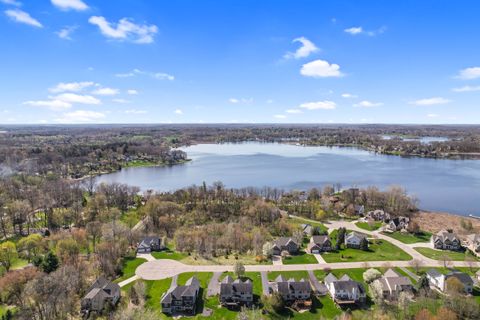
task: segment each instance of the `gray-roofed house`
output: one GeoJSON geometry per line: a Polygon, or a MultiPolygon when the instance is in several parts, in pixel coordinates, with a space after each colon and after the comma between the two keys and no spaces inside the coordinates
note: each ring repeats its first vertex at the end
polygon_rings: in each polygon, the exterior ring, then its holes
{"type": "Polygon", "coordinates": [[[376,221],[389,221],[390,219],[390,214],[385,212],[386,211],[378,209],[376,210],[375,210],[367,212],[366,217],[367,218],[372,219],[376,221]]]}
{"type": "Polygon", "coordinates": [[[172,287],[162,296],[161,300],[162,312],[170,315],[175,314],[180,314],[194,315],[196,312],[200,288],[200,283],[196,277],[192,277],[187,280],[186,284],[181,286],[177,285],[172,287]]]}
{"type": "Polygon", "coordinates": [[[429,269],[426,274],[430,284],[437,288],[443,292],[447,289],[447,280],[453,277],[459,280],[464,286],[464,290],[466,294],[471,294],[473,290],[473,281],[471,277],[467,274],[456,270],[454,270],[444,275],[439,272],[435,269],[429,269]]]}
{"type": "Polygon", "coordinates": [[[360,243],[361,245],[362,240],[367,238],[367,236],[363,234],[356,232],[350,232],[345,238],[345,246],[349,248],[360,248],[360,243]]]}
{"type": "Polygon", "coordinates": [[[283,252],[281,251],[286,251],[290,254],[294,254],[298,253],[299,249],[299,245],[293,238],[289,237],[280,237],[274,242],[272,250],[274,255],[279,255],[283,252]]]}
{"type": "Polygon", "coordinates": [[[311,236],[313,234],[314,228],[309,224],[301,224],[301,228],[303,233],[307,236],[311,236]]]}
{"type": "Polygon", "coordinates": [[[219,295],[220,302],[223,306],[230,307],[251,306],[253,303],[253,288],[252,281],[249,279],[243,281],[240,279],[233,280],[233,278],[227,275],[220,284],[220,297],[219,295]]]}
{"type": "Polygon", "coordinates": [[[149,253],[153,251],[159,251],[164,249],[164,247],[162,243],[162,240],[158,237],[152,236],[148,236],[150,237],[146,237],[138,244],[137,249],[137,253],[149,253]]]}
{"type": "Polygon", "coordinates": [[[399,275],[398,273],[391,269],[388,269],[380,279],[374,280],[379,282],[382,286],[383,298],[389,300],[396,300],[399,296],[401,292],[413,292],[413,286],[411,281],[408,277],[399,275]]]}
{"type": "Polygon", "coordinates": [[[119,301],[120,297],[120,289],[119,285],[110,281],[103,277],[99,277],[91,286],[87,291],[87,294],[83,298],[81,302],[81,310],[82,314],[88,314],[91,312],[102,312],[107,304],[115,305],[119,301]]]}
{"type": "Polygon", "coordinates": [[[309,253],[316,254],[321,252],[330,251],[332,250],[332,244],[328,235],[320,235],[316,236],[312,236],[309,243],[307,247],[307,250],[309,253]]]}
{"type": "Polygon", "coordinates": [[[432,245],[433,243],[434,248],[438,249],[449,250],[457,251],[461,249],[461,241],[459,237],[453,232],[448,230],[440,230],[436,235],[432,235],[431,239],[432,245]]]}
{"type": "Polygon", "coordinates": [[[324,282],[327,287],[330,294],[332,298],[336,303],[340,305],[355,304],[363,304],[366,299],[366,293],[365,289],[362,284],[353,280],[346,274],[339,279],[338,279],[331,273],[325,277],[324,282]]]}
{"type": "Polygon", "coordinates": [[[466,241],[467,245],[467,248],[472,251],[475,255],[480,255],[480,234],[469,234],[471,235],[467,235],[466,241]]]}
{"type": "Polygon", "coordinates": [[[408,217],[400,216],[389,220],[386,226],[387,230],[390,231],[394,232],[397,231],[406,231],[408,227],[410,219],[408,217]]]}
{"type": "Polygon", "coordinates": [[[287,303],[295,303],[311,301],[312,288],[311,287],[310,282],[302,278],[298,281],[292,278],[287,280],[281,275],[279,275],[271,286],[271,289],[275,292],[279,293],[284,301],[287,303]]]}

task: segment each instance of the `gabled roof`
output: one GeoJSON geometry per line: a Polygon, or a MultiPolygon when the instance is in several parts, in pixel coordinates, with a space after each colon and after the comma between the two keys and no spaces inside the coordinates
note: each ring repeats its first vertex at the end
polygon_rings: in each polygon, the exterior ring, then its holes
{"type": "Polygon", "coordinates": [[[292,242],[296,245],[298,245],[295,240],[291,237],[281,237],[277,239],[276,239],[274,244],[279,247],[281,247],[285,246],[289,243],[292,242]]]}
{"type": "Polygon", "coordinates": [[[87,292],[87,293],[84,298],[86,299],[90,299],[93,297],[97,296],[110,297],[112,292],[116,289],[118,289],[116,291],[120,292],[120,288],[119,285],[108,280],[104,277],[100,276],[90,287],[87,292]],[[110,294],[105,291],[105,290],[110,291],[110,294]]]}
{"type": "Polygon", "coordinates": [[[328,235],[318,235],[316,236],[312,236],[311,241],[312,242],[316,244],[323,245],[325,242],[330,240],[328,235]]]}
{"type": "Polygon", "coordinates": [[[383,276],[386,277],[398,277],[400,276],[397,272],[390,268],[391,269],[389,269],[385,272],[383,276]]]}
{"type": "Polygon", "coordinates": [[[278,292],[285,295],[291,293],[289,292],[293,292],[304,291],[309,292],[311,291],[311,287],[309,282],[305,281],[305,279],[302,279],[298,281],[296,281],[293,279],[289,279],[288,281],[284,281],[278,282],[277,280],[277,284],[278,292]]]}
{"type": "Polygon", "coordinates": [[[331,273],[330,273],[324,278],[324,282],[327,284],[333,283],[334,282],[339,280],[331,273]]]}
{"type": "Polygon", "coordinates": [[[456,271],[452,271],[445,275],[445,279],[447,279],[453,277],[457,278],[462,284],[467,285],[473,285],[473,281],[471,277],[468,274],[461,272],[454,270],[456,271]]]}
{"type": "Polygon", "coordinates": [[[199,281],[196,277],[192,277],[188,279],[185,285],[172,287],[167,291],[161,300],[161,303],[170,303],[174,300],[182,300],[183,297],[195,297],[200,287],[199,281]]]}
{"type": "Polygon", "coordinates": [[[222,281],[222,283],[229,284],[234,282],[233,278],[229,275],[227,275],[222,281]]]}
{"type": "Polygon", "coordinates": [[[425,273],[428,275],[435,278],[440,277],[443,275],[435,269],[430,269],[425,273]]]}
{"type": "Polygon", "coordinates": [[[368,238],[364,234],[354,231],[350,233],[345,237],[345,241],[346,240],[356,237],[361,239],[364,238],[368,238]]]}
{"type": "Polygon", "coordinates": [[[450,241],[460,241],[458,237],[454,232],[450,232],[446,230],[441,230],[435,235],[434,236],[434,241],[438,240],[436,239],[443,241],[449,240],[450,241]]]}
{"type": "Polygon", "coordinates": [[[138,246],[139,247],[146,248],[150,248],[151,246],[160,245],[161,240],[160,239],[159,237],[150,236],[142,239],[142,240],[138,246]]]}

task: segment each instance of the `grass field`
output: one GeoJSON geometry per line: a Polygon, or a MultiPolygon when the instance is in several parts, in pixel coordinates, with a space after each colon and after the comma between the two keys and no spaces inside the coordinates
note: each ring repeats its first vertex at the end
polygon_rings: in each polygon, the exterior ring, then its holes
{"type": "Polygon", "coordinates": [[[157,311],[160,315],[161,309],[160,300],[162,296],[169,288],[171,284],[171,278],[160,280],[151,280],[145,281],[147,297],[146,302],[146,307],[152,310],[157,311]]]}
{"type": "Polygon", "coordinates": [[[383,234],[390,237],[407,244],[417,243],[424,242],[428,242],[430,241],[431,233],[427,232],[423,232],[418,234],[405,233],[397,232],[392,233],[384,232],[381,234],[383,234]]]}
{"type": "Polygon", "coordinates": [[[447,258],[453,261],[464,261],[466,257],[470,257],[476,260],[478,260],[475,256],[468,251],[468,250],[464,252],[457,252],[446,250],[438,250],[430,248],[418,247],[414,249],[423,255],[429,258],[437,260],[443,260],[444,257],[449,257],[447,258]]]}
{"type": "Polygon", "coordinates": [[[318,262],[316,258],[312,255],[302,251],[299,254],[290,256],[283,259],[283,264],[287,264],[285,265],[292,264],[317,264],[318,262]]]}
{"type": "Polygon", "coordinates": [[[372,231],[379,229],[382,225],[382,222],[380,221],[376,221],[372,223],[364,222],[357,222],[356,225],[358,227],[365,230],[372,231]]]}
{"type": "MultiPolygon", "coordinates": [[[[370,241],[369,251],[365,251],[358,249],[348,248],[342,249],[337,252],[331,252],[323,253],[322,256],[326,262],[330,263],[337,262],[355,262],[378,261],[407,261],[412,259],[412,257],[401,249],[385,240],[379,239],[370,241]]],[[[336,238],[331,237],[333,246],[336,238]]]]}
{"type": "Polygon", "coordinates": [[[151,255],[157,259],[165,259],[178,260],[176,261],[182,260],[188,257],[188,255],[183,253],[173,251],[169,250],[165,250],[165,251],[156,252],[152,252],[151,255]]]}
{"type": "Polygon", "coordinates": [[[116,281],[113,282],[120,282],[129,278],[135,275],[135,271],[137,267],[147,261],[148,260],[146,260],[142,258],[125,258],[123,261],[122,272],[122,276],[114,280],[116,281]]]}
{"type": "Polygon", "coordinates": [[[300,228],[301,224],[309,224],[314,227],[318,227],[321,231],[327,231],[328,229],[324,224],[318,221],[297,216],[291,216],[288,220],[300,228]]]}

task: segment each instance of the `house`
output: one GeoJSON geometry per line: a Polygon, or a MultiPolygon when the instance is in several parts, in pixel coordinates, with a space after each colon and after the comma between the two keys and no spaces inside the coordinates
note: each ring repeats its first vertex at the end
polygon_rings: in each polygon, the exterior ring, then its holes
{"type": "Polygon", "coordinates": [[[407,230],[409,222],[410,219],[408,217],[400,216],[389,220],[386,227],[388,231],[392,231],[391,232],[407,230]]]}
{"type": "Polygon", "coordinates": [[[436,235],[432,235],[431,241],[434,247],[434,248],[438,249],[449,250],[457,251],[461,249],[461,241],[459,237],[454,233],[450,230],[440,230],[436,235]]]}
{"type": "Polygon", "coordinates": [[[383,288],[382,290],[384,299],[389,300],[396,300],[399,296],[401,292],[413,292],[413,286],[411,281],[408,277],[399,275],[398,273],[391,269],[388,269],[385,273],[380,279],[374,280],[379,282],[383,288]]]}
{"type": "Polygon", "coordinates": [[[160,238],[158,237],[153,236],[149,237],[146,237],[138,244],[137,249],[137,253],[149,253],[153,251],[159,251],[164,249],[165,248],[160,238]]]}
{"type": "Polygon", "coordinates": [[[444,275],[434,269],[430,269],[426,274],[428,280],[431,285],[439,289],[440,291],[445,292],[446,288],[447,280],[453,277],[459,280],[464,286],[465,293],[471,294],[473,290],[473,281],[471,277],[467,274],[459,271],[454,270],[444,275]]]}
{"type": "Polygon", "coordinates": [[[301,224],[301,228],[304,235],[309,236],[311,236],[313,234],[314,228],[309,224],[301,224]]]}
{"type": "Polygon", "coordinates": [[[273,251],[273,255],[281,255],[282,251],[286,251],[290,254],[294,254],[298,253],[300,247],[299,245],[293,238],[289,237],[280,237],[274,242],[272,250],[273,251]]]}
{"type": "Polygon", "coordinates": [[[362,240],[367,238],[366,235],[356,232],[350,232],[345,238],[345,246],[348,248],[360,248],[360,247],[362,240]]]}
{"type": "Polygon", "coordinates": [[[467,235],[466,241],[466,245],[468,249],[472,251],[474,254],[479,255],[480,255],[480,234],[469,234],[471,235],[467,235]]]}
{"type": "Polygon", "coordinates": [[[180,313],[190,315],[194,315],[196,311],[198,299],[200,288],[200,283],[196,277],[192,277],[187,280],[186,284],[182,286],[177,285],[172,287],[162,296],[161,300],[162,312],[171,315],[180,313]]]}
{"type": "Polygon", "coordinates": [[[274,292],[279,293],[282,298],[286,303],[299,302],[304,302],[311,301],[312,288],[311,287],[310,282],[302,278],[298,281],[291,279],[287,280],[280,274],[275,280],[270,289],[274,292]]]}
{"type": "Polygon", "coordinates": [[[365,209],[363,205],[355,205],[354,207],[355,215],[363,216],[365,211],[365,209]]]}
{"type": "Polygon", "coordinates": [[[336,303],[340,305],[357,304],[363,304],[366,299],[366,293],[365,289],[362,284],[353,280],[346,274],[339,279],[337,279],[331,272],[325,277],[324,282],[332,298],[336,303]]]}
{"type": "Polygon", "coordinates": [[[377,209],[377,210],[367,212],[367,213],[365,216],[366,218],[371,219],[375,221],[389,221],[390,219],[390,214],[385,212],[386,211],[382,210],[377,209]]]}
{"type": "Polygon", "coordinates": [[[233,277],[227,276],[220,284],[220,303],[224,306],[230,307],[251,306],[253,303],[253,288],[252,281],[249,279],[243,281],[239,279],[233,280],[233,277]]]}
{"type": "Polygon", "coordinates": [[[332,249],[332,244],[328,235],[319,235],[317,236],[312,236],[309,243],[307,247],[307,252],[314,254],[327,251],[331,251],[332,249]]]}
{"type": "Polygon", "coordinates": [[[91,312],[95,312],[99,313],[103,311],[105,307],[109,304],[114,305],[119,301],[120,297],[120,288],[118,284],[109,281],[103,277],[99,277],[91,286],[87,291],[87,294],[83,298],[81,302],[81,310],[82,314],[88,314],[91,312]]]}

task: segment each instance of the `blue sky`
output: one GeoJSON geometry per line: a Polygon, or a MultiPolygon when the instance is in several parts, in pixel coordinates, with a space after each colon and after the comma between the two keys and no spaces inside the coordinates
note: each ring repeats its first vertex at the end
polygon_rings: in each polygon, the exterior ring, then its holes
{"type": "Polygon", "coordinates": [[[107,1],[82,0],[0,0],[0,62],[0,123],[197,123],[201,122],[306,123],[480,123],[480,25],[478,1],[443,1],[427,0],[377,1],[233,0],[219,1],[187,0],[165,1],[129,0],[107,1]]]}

